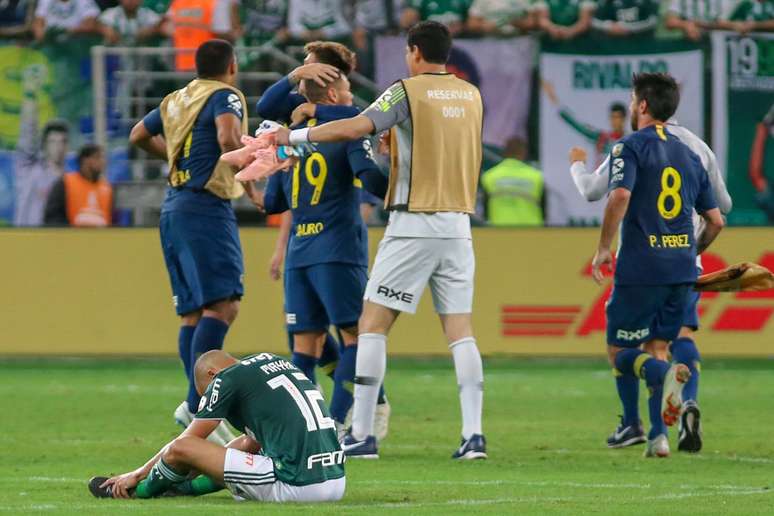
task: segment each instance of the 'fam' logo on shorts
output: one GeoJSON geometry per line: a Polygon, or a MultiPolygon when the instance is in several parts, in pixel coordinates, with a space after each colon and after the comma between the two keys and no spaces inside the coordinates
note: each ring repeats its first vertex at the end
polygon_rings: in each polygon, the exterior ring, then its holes
{"type": "Polygon", "coordinates": [[[402,302],[409,304],[413,303],[413,294],[392,289],[392,288],[383,285],[379,285],[377,289],[377,293],[386,297],[390,300],[395,299],[402,302]]]}
{"type": "Polygon", "coordinates": [[[291,324],[296,324],[297,318],[295,313],[286,313],[286,324],[293,325],[291,324]]]}
{"type": "Polygon", "coordinates": [[[645,339],[649,336],[650,332],[649,328],[644,328],[638,330],[630,331],[619,329],[616,334],[617,339],[628,341],[632,341],[645,339]]]}

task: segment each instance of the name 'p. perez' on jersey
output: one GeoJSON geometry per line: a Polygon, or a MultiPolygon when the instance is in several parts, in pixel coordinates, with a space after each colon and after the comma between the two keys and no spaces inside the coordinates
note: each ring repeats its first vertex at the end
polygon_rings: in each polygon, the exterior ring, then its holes
{"type": "Polygon", "coordinates": [[[315,386],[299,369],[281,357],[267,352],[248,357],[220,372],[209,385],[200,403],[196,419],[224,419],[262,445],[261,454],[273,459],[275,479],[291,485],[302,486],[344,477],[344,456],[337,440],[335,425],[322,396],[315,386]]]}
{"type": "Polygon", "coordinates": [[[664,125],[657,124],[630,134],[613,147],[610,157],[609,191],[623,187],[631,192],[629,205],[621,226],[621,241],[614,281],[619,285],[668,285],[694,282],[697,276],[696,261],[696,241],[692,218],[693,208],[700,214],[717,207],[708,175],[698,156],[677,138],[670,134],[664,125]]]}

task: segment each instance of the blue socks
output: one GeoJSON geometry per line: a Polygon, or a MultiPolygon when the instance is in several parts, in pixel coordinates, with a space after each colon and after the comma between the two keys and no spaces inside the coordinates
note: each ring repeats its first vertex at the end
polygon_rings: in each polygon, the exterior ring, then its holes
{"type": "Polygon", "coordinates": [[[620,374],[615,378],[616,382],[617,391],[623,407],[623,426],[638,426],[640,418],[639,413],[639,379],[633,376],[620,374]]]}
{"type": "Polygon", "coordinates": [[[346,416],[353,403],[353,397],[355,370],[358,344],[348,346],[343,346],[339,362],[334,374],[334,388],[330,406],[331,414],[336,421],[342,424],[345,422],[346,416]]]}
{"type": "Polygon", "coordinates": [[[195,332],[196,326],[190,326],[184,325],[180,327],[178,339],[178,343],[179,355],[183,364],[185,372],[187,378],[190,379],[193,371],[193,363],[191,362],[192,352],[191,353],[193,336],[195,332]]]}
{"type": "Polygon", "coordinates": [[[193,375],[193,367],[199,356],[211,350],[218,349],[222,349],[225,337],[229,329],[229,325],[218,319],[211,317],[202,317],[196,327],[192,340],[190,364],[191,364],[192,372],[189,378],[189,391],[187,399],[190,412],[195,414],[198,408],[200,397],[197,392],[193,375]]]}
{"type": "Polygon", "coordinates": [[[339,344],[336,340],[330,333],[326,333],[325,340],[320,358],[317,361],[317,367],[323,370],[325,374],[334,380],[335,372],[340,357],[339,350],[339,344]]]}
{"type": "Polygon", "coordinates": [[[315,369],[317,360],[316,357],[296,352],[293,352],[292,357],[292,363],[307,376],[312,383],[317,384],[316,380],[315,369]]]}
{"type": "Polygon", "coordinates": [[[691,373],[691,378],[685,385],[683,391],[683,399],[686,401],[696,401],[698,393],[701,357],[693,340],[689,338],[678,338],[671,343],[670,350],[673,361],[687,366],[691,373]]]}
{"type": "Polygon", "coordinates": [[[667,434],[667,429],[661,414],[661,405],[663,389],[663,381],[670,366],[667,362],[656,359],[638,349],[624,349],[617,354],[615,362],[616,368],[625,376],[639,377],[645,379],[650,392],[648,402],[651,427],[648,438],[652,439],[661,434],[667,434]]]}

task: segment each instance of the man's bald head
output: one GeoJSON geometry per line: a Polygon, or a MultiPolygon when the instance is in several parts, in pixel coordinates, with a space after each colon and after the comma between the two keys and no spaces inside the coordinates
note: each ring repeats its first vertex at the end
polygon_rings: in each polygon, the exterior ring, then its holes
{"type": "Polygon", "coordinates": [[[198,394],[201,395],[206,391],[208,385],[218,373],[234,364],[238,363],[238,360],[226,352],[221,350],[211,350],[201,355],[197,360],[194,367],[195,382],[198,394]]]}

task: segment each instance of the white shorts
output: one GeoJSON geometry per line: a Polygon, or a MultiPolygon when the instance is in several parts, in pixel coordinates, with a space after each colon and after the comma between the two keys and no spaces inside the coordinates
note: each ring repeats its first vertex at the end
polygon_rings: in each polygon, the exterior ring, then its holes
{"type": "Polygon", "coordinates": [[[328,502],[340,500],[344,495],[346,483],[345,477],[314,484],[302,486],[289,485],[275,479],[273,459],[262,455],[256,455],[233,449],[227,449],[224,466],[224,479],[226,486],[236,499],[272,502],[328,502]]]}
{"type": "Polygon", "coordinates": [[[396,310],[414,314],[425,288],[429,283],[436,312],[440,314],[472,313],[475,265],[475,260],[472,239],[451,239],[399,237],[385,237],[380,243],[365,294],[363,299],[396,310]]]}

